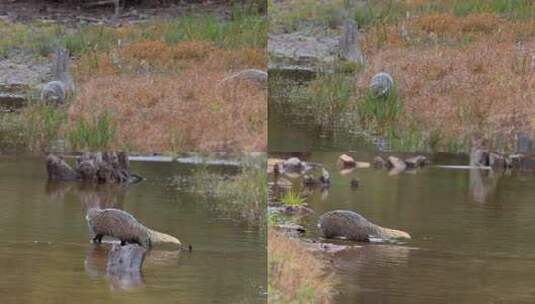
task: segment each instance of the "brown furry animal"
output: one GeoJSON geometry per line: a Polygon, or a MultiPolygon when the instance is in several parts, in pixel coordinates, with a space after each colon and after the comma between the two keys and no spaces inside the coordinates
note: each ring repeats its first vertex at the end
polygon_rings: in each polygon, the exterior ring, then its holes
{"type": "Polygon", "coordinates": [[[319,224],[322,234],[327,238],[343,237],[355,241],[369,241],[369,237],[375,237],[383,239],[389,239],[404,238],[409,239],[411,238],[409,234],[403,231],[385,228],[372,223],[357,213],[349,210],[333,210],[335,211],[330,211],[320,216],[319,224]]]}
{"type": "Polygon", "coordinates": [[[122,245],[129,243],[136,243],[148,249],[155,244],[172,244],[181,246],[181,242],[176,238],[172,236],[149,229],[140,223],[130,214],[122,210],[111,208],[105,209],[89,208],[87,212],[86,219],[94,235],[93,241],[100,244],[103,236],[111,236],[119,239],[122,245]]]}

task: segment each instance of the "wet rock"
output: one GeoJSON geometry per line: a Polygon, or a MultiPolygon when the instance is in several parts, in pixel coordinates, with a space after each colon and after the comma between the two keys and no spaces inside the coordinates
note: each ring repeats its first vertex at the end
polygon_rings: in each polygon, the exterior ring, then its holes
{"type": "Polygon", "coordinates": [[[269,212],[280,213],[280,214],[289,215],[294,215],[303,216],[313,214],[314,212],[312,209],[304,205],[297,205],[295,206],[283,206],[269,207],[269,212]]]}
{"type": "Polygon", "coordinates": [[[366,168],[370,168],[371,166],[372,165],[368,162],[366,162],[356,161],[355,164],[356,164],[356,168],[361,168],[359,169],[366,168]]]}
{"type": "Polygon", "coordinates": [[[267,163],[267,172],[268,174],[275,173],[274,171],[278,170],[279,172],[277,173],[281,174],[279,165],[280,167],[284,163],[284,159],[270,158],[268,158],[267,163]]]}
{"type": "Polygon", "coordinates": [[[292,237],[298,237],[305,233],[306,231],[304,227],[300,225],[293,223],[285,223],[283,224],[279,224],[274,226],[276,229],[292,237]]]}
{"type": "Polygon", "coordinates": [[[288,172],[301,172],[305,167],[303,163],[300,159],[296,157],[292,157],[283,162],[283,166],[284,170],[288,172]]]}
{"type": "Polygon", "coordinates": [[[338,157],[337,164],[339,168],[343,169],[356,167],[356,163],[354,159],[350,155],[344,154],[343,154],[338,157]]]}
{"type": "Polygon", "coordinates": [[[397,171],[399,173],[405,170],[407,167],[406,163],[402,160],[394,156],[389,156],[388,158],[388,162],[387,166],[393,170],[397,171]]]}
{"type": "Polygon", "coordinates": [[[387,73],[381,72],[372,77],[369,86],[369,90],[372,96],[376,98],[380,97],[389,96],[392,91],[394,84],[393,78],[387,73]]]}
{"type": "Polygon", "coordinates": [[[523,171],[534,171],[535,169],[535,155],[534,155],[513,154],[508,157],[509,159],[510,167],[513,169],[523,171]]]}
{"type": "Polygon", "coordinates": [[[327,254],[337,254],[349,250],[357,248],[359,248],[362,246],[352,245],[344,245],[328,243],[320,242],[304,242],[306,248],[311,251],[315,252],[319,252],[327,254]]]}
{"type": "Polygon", "coordinates": [[[489,152],[489,166],[494,170],[504,170],[508,165],[505,156],[501,154],[493,152],[489,152]]]}
{"type": "Polygon", "coordinates": [[[408,168],[411,169],[422,167],[428,164],[429,161],[428,160],[425,156],[419,155],[417,156],[416,156],[406,159],[405,162],[408,168]]]}
{"type": "Polygon", "coordinates": [[[316,178],[311,175],[307,174],[303,176],[303,185],[310,187],[319,186],[323,188],[327,188],[330,184],[330,175],[328,171],[324,168],[321,168],[321,175],[317,178],[316,178]]]}
{"type": "Polygon", "coordinates": [[[309,175],[304,175],[303,178],[303,185],[308,186],[315,186],[320,184],[320,183],[319,179],[315,179],[313,176],[309,175]]]}
{"type": "Polygon", "coordinates": [[[287,179],[283,177],[280,177],[275,180],[274,185],[276,185],[278,187],[288,189],[292,187],[292,182],[287,179]]]}
{"type": "Polygon", "coordinates": [[[381,169],[385,167],[386,167],[387,164],[385,160],[380,156],[376,156],[373,160],[373,167],[377,169],[381,169]]]}

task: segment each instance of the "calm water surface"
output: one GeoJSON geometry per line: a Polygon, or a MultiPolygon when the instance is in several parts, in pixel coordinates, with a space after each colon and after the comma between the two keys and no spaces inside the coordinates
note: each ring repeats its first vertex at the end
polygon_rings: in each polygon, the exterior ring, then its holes
{"type": "Polygon", "coordinates": [[[187,177],[192,166],[169,163],[157,163],[131,162],[133,171],[148,179],[129,188],[107,187],[93,188],[74,183],[58,184],[47,183],[43,158],[35,158],[0,156],[0,202],[2,210],[0,217],[0,303],[118,303],[266,303],[266,263],[265,236],[256,228],[238,223],[212,211],[199,195],[187,189],[179,190],[170,185],[171,178],[176,175],[187,177]],[[108,277],[105,270],[106,256],[109,245],[91,245],[89,232],[85,219],[85,203],[93,198],[97,193],[106,205],[125,209],[149,227],[177,236],[182,242],[193,246],[193,253],[180,253],[170,250],[152,249],[144,262],[142,281],[132,286],[117,278],[108,277]]]}
{"type": "MultiPolygon", "coordinates": [[[[309,228],[306,237],[318,238],[317,221],[321,213],[334,209],[348,209],[356,211],[379,225],[408,231],[414,239],[398,244],[374,244],[360,243],[363,247],[345,253],[334,259],[335,269],[341,281],[337,303],[535,303],[535,178],[535,174],[515,175],[492,174],[487,171],[477,171],[431,168],[390,176],[385,170],[358,169],[347,175],[339,174],[336,168],[336,160],[339,153],[312,153],[308,160],[324,164],[331,173],[332,184],[328,192],[313,191],[308,201],[316,214],[304,224],[309,228]],[[350,188],[351,178],[359,178],[361,185],[356,191],[350,188]]],[[[465,164],[469,161],[462,156],[435,155],[435,164],[465,164]]],[[[359,152],[358,160],[371,160],[373,155],[359,152]]]]}

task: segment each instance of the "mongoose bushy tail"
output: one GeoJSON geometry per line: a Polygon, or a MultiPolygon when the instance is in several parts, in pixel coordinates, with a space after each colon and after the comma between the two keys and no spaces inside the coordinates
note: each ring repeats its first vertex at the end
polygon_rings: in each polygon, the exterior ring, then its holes
{"type": "Polygon", "coordinates": [[[320,216],[319,224],[322,234],[327,238],[345,237],[345,238],[356,241],[368,241],[372,237],[384,239],[389,239],[404,238],[409,239],[411,238],[409,234],[403,231],[385,228],[372,223],[357,213],[349,210],[333,210],[335,211],[330,211],[320,216]]]}
{"type": "Polygon", "coordinates": [[[95,235],[93,241],[100,243],[103,236],[110,236],[120,239],[122,244],[131,243],[136,243],[144,247],[148,248],[156,244],[172,244],[181,246],[181,242],[175,237],[149,229],[139,222],[130,214],[122,210],[111,208],[105,209],[93,208],[89,208],[87,212],[86,219],[91,229],[95,235]]]}
{"type": "Polygon", "coordinates": [[[67,94],[74,92],[74,83],[68,71],[69,57],[69,52],[65,49],[61,48],[57,48],[54,53],[53,72],[54,80],[49,82],[44,85],[41,91],[41,101],[53,104],[60,104],[64,103],[67,96],[67,94]]]}

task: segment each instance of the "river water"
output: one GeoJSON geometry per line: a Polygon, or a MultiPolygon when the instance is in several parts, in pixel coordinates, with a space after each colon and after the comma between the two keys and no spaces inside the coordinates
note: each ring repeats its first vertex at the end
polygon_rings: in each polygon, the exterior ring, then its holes
{"type": "MultiPolygon", "coordinates": [[[[328,258],[334,262],[334,270],[340,281],[336,303],[535,303],[535,286],[533,282],[535,271],[535,174],[500,174],[485,170],[467,170],[430,167],[397,175],[389,175],[387,170],[357,169],[345,176],[337,171],[336,162],[339,153],[326,152],[307,154],[307,160],[324,164],[331,175],[331,187],[326,193],[317,189],[311,192],[307,200],[315,213],[301,222],[308,230],[304,238],[319,239],[317,224],[318,216],[332,209],[349,209],[359,213],[371,221],[382,226],[407,231],[412,235],[412,239],[405,242],[391,243],[354,243],[346,241],[333,241],[338,243],[362,246],[328,258]],[[350,179],[358,179],[361,185],[356,190],[350,187],[350,179]]],[[[453,165],[468,164],[467,156],[438,154],[431,156],[435,164],[453,165]]],[[[369,161],[375,155],[368,153],[357,153],[356,160],[369,161]]]]}
{"type": "MultiPolygon", "coordinates": [[[[304,86],[309,79],[301,77],[294,79],[287,77],[276,77],[276,81],[270,81],[268,100],[268,151],[277,152],[318,151],[363,150],[371,150],[377,147],[374,137],[359,130],[352,124],[344,123],[344,117],[337,117],[334,124],[324,125],[319,125],[314,122],[314,118],[310,113],[312,109],[304,109],[292,103],[297,99],[304,98],[291,93],[294,88],[298,86],[304,86]]],[[[306,100],[300,102],[306,102],[306,100]]]]}
{"type": "MultiPolygon", "coordinates": [[[[43,158],[15,156],[0,156],[0,201],[2,208],[0,215],[0,289],[1,303],[234,303],[265,303],[267,287],[265,230],[236,221],[214,211],[203,196],[184,187],[178,189],[171,182],[175,176],[187,179],[193,166],[175,163],[143,162],[131,162],[132,171],[146,178],[143,182],[125,187],[93,187],[72,183],[47,183],[43,158]],[[96,197],[108,206],[121,208],[133,214],[136,218],[149,227],[178,237],[183,243],[192,245],[193,252],[179,252],[165,248],[151,250],[145,259],[141,280],[132,282],[119,277],[106,276],[106,255],[110,244],[92,245],[85,217],[85,205],[96,197]]],[[[214,169],[220,172],[235,171],[221,167],[214,169]]]]}

